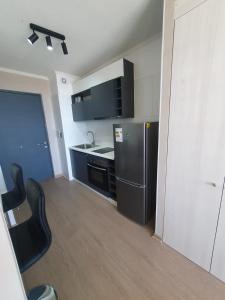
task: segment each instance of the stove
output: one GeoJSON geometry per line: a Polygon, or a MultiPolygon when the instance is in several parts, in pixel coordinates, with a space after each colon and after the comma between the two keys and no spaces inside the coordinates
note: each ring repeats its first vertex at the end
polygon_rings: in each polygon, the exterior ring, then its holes
{"type": "Polygon", "coordinates": [[[108,147],[104,147],[106,148],[102,148],[97,150],[91,151],[96,153],[103,154],[108,153],[114,151],[114,148],[108,147]]]}

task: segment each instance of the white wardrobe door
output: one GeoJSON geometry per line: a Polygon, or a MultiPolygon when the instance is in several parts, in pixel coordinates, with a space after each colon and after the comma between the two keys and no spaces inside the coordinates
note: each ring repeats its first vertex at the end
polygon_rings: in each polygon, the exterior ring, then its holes
{"type": "Polygon", "coordinates": [[[175,27],[175,40],[173,56],[172,82],[170,116],[168,148],[167,174],[165,208],[164,231],[163,241],[178,251],[207,270],[209,270],[213,248],[225,171],[225,45],[225,0],[208,0],[182,17],[176,20],[175,27]]]}
{"type": "Polygon", "coordinates": [[[223,192],[223,196],[221,204],[221,208],[219,218],[217,232],[216,236],[214,249],[212,261],[211,272],[214,275],[225,282],[225,189],[223,192]]]}

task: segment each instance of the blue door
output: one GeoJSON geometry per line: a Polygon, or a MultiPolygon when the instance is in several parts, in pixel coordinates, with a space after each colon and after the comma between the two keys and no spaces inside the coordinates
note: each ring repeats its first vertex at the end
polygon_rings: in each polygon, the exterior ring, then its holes
{"type": "Polygon", "coordinates": [[[10,165],[15,162],[22,166],[24,174],[24,179],[31,177],[39,181],[43,181],[52,177],[53,177],[53,171],[51,157],[50,155],[48,138],[46,130],[44,114],[42,105],[41,96],[37,94],[24,93],[0,90],[0,163],[5,181],[8,189],[11,189],[13,185],[10,175],[10,165]]]}

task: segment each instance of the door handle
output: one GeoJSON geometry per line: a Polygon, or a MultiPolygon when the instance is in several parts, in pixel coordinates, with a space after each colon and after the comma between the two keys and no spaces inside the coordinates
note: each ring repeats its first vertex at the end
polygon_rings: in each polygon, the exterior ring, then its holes
{"type": "Polygon", "coordinates": [[[212,187],[216,187],[217,186],[216,183],[212,182],[206,182],[206,184],[212,186],[212,187]]]}
{"type": "Polygon", "coordinates": [[[89,163],[88,164],[87,163],[88,167],[101,171],[107,172],[107,169],[95,166],[89,163]]]}
{"type": "Polygon", "coordinates": [[[37,143],[37,146],[42,147],[43,145],[44,148],[48,148],[48,143],[46,141],[42,143],[37,143]]]}

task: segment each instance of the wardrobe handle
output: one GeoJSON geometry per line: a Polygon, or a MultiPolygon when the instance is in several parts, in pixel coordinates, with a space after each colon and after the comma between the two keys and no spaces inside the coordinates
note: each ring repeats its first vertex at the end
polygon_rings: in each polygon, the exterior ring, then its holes
{"type": "Polygon", "coordinates": [[[216,187],[216,183],[212,182],[206,182],[206,184],[212,186],[212,187],[216,187]]]}

